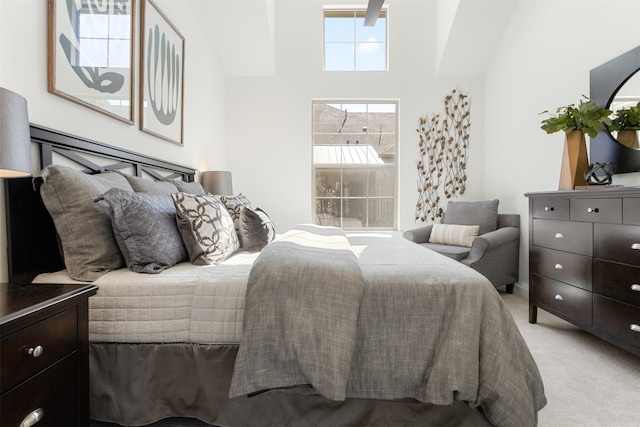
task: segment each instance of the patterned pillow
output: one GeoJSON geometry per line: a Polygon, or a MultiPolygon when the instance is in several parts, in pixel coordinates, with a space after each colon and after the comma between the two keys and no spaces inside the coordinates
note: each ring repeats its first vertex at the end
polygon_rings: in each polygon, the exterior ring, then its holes
{"type": "Polygon", "coordinates": [[[240,214],[243,208],[246,207],[252,208],[251,204],[247,197],[241,193],[236,196],[224,196],[226,195],[217,196],[215,197],[219,197],[226,207],[233,220],[236,232],[239,236],[239,222],[240,214]]]}
{"type": "Polygon", "coordinates": [[[263,248],[270,242],[274,240],[276,234],[274,224],[266,213],[259,208],[253,209],[245,206],[241,211],[239,221],[239,234],[241,246],[243,250],[252,252],[259,251],[263,248]]]}
{"type": "Polygon", "coordinates": [[[109,205],[113,230],[119,246],[128,267],[135,272],[142,273],[158,273],[180,262],[188,259],[188,255],[177,227],[175,206],[170,196],[141,193],[133,193],[117,189],[112,189],[103,194],[103,200],[109,205]]]}
{"type": "Polygon", "coordinates": [[[194,264],[202,265],[207,264],[215,264],[224,260],[239,249],[239,242],[234,227],[233,221],[226,208],[219,198],[209,195],[196,195],[184,193],[173,193],[172,197],[176,210],[176,214],[179,230],[188,252],[190,261],[194,264]]]}
{"type": "Polygon", "coordinates": [[[433,224],[429,240],[430,243],[434,243],[457,246],[471,247],[474,239],[478,236],[479,225],[469,226],[445,224],[433,224]]]}
{"type": "Polygon", "coordinates": [[[43,169],[41,176],[43,180],[40,191],[44,204],[51,216],[62,245],[65,265],[68,273],[73,279],[84,281],[94,281],[109,271],[126,266],[120,251],[113,232],[107,205],[93,202],[112,187],[128,191],[134,190],[120,173],[108,172],[92,175],[65,166],[53,165],[43,169]]]}

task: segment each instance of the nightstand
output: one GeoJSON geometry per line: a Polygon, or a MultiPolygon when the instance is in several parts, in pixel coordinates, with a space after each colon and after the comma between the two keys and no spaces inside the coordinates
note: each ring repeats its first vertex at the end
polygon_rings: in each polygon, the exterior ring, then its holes
{"type": "Polygon", "coordinates": [[[0,289],[0,423],[4,426],[32,425],[43,426],[84,426],[89,424],[88,333],[88,298],[97,292],[98,287],[94,285],[22,285],[1,283],[0,289]]]}

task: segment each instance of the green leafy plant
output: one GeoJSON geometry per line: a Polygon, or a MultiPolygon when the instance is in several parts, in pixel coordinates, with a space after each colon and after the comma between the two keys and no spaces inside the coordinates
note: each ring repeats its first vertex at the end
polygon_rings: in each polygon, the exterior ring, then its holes
{"type": "Polygon", "coordinates": [[[549,118],[542,120],[542,124],[541,129],[550,134],[560,131],[567,133],[577,130],[581,131],[593,138],[600,132],[605,129],[605,125],[610,126],[611,122],[610,116],[612,111],[599,106],[593,101],[587,99],[583,94],[584,100],[580,100],[578,106],[571,104],[558,108],[555,114],[544,111],[539,114],[551,114],[549,118]]]}
{"type": "Polygon", "coordinates": [[[634,106],[627,107],[616,111],[615,116],[611,119],[611,123],[612,124],[608,125],[610,131],[640,130],[640,101],[638,104],[634,106]]]}

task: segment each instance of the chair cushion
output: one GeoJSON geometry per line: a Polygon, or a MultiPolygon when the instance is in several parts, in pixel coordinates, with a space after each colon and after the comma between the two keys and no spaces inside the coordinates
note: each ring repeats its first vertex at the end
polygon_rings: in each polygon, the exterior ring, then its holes
{"type": "Polygon", "coordinates": [[[466,225],[440,224],[434,224],[430,235],[429,242],[432,243],[438,243],[448,245],[471,247],[474,240],[478,234],[479,226],[477,225],[470,226],[466,225]]]}
{"type": "Polygon", "coordinates": [[[495,199],[490,201],[467,202],[461,201],[454,202],[449,200],[443,221],[443,224],[472,225],[479,225],[478,235],[497,230],[498,206],[499,200],[495,199]]]}
{"type": "Polygon", "coordinates": [[[466,259],[470,252],[470,248],[461,246],[446,245],[442,244],[434,243],[421,243],[420,245],[425,247],[436,252],[458,261],[466,259]]]}

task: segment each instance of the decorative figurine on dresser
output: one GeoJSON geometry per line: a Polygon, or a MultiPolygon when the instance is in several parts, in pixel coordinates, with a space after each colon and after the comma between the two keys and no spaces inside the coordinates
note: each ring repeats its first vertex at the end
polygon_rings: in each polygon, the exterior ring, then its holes
{"type": "Polygon", "coordinates": [[[640,357],[640,187],[621,187],[596,190],[581,190],[534,192],[525,194],[529,199],[529,323],[537,323],[537,309],[541,308],[588,331],[593,334],[640,357]]]}
{"type": "Polygon", "coordinates": [[[24,285],[0,283],[0,367],[1,371],[0,394],[0,425],[7,426],[84,426],[89,424],[88,298],[97,292],[97,285],[24,285]]]}

